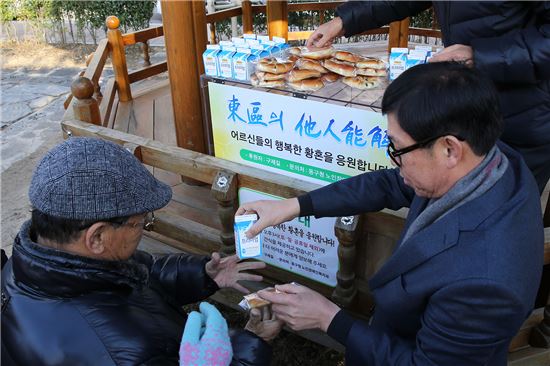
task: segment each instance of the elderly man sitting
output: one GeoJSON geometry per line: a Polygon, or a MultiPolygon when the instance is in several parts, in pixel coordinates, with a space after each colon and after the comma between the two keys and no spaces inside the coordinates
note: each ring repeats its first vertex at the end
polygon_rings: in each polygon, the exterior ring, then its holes
{"type": "Polygon", "coordinates": [[[501,132],[501,119],[497,95],[491,82],[477,71],[459,64],[445,62],[416,66],[404,72],[388,87],[383,97],[382,110],[388,117],[388,154],[398,168],[368,173],[337,182],[300,197],[281,201],[261,201],[244,204],[237,213],[256,211],[260,220],[249,230],[252,236],[264,228],[300,216],[346,216],[388,208],[410,207],[405,228],[392,256],[368,282],[376,303],[376,310],[369,324],[354,319],[324,297],[302,286],[292,285],[277,286],[284,294],[264,292],[259,294],[273,303],[273,312],[293,329],[320,328],[346,346],[346,365],[502,365],[506,363],[508,345],[533,307],[543,264],[543,230],[539,197],[535,180],[519,154],[497,140],[501,132]]]}
{"type": "MultiPolygon", "coordinates": [[[[24,224],[14,243],[13,255],[2,271],[2,364],[33,365],[177,365],[181,338],[187,316],[180,306],[206,298],[223,286],[246,291],[237,281],[242,280],[260,281],[261,276],[244,273],[243,270],[263,268],[266,264],[253,262],[239,262],[235,256],[221,259],[216,252],[211,258],[181,254],[168,255],[156,258],[136,249],[143,233],[152,223],[151,213],[167,204],[172,194],[170,187],[154,178],[132,154],[111,142],[90,138],[71,138],[49,151],[36,168],[30,187],[30,200],[33,206],[32,219],[24,224]]],[[[262,339],[247,331],[233,333],[233,364],[257,365],[270,363],[271,347],[262,339]]],[[[277,328],[270,325],[271,332],[264,332],[256,321],[256,327],[265,339],[274,336],[277,328]]]]}

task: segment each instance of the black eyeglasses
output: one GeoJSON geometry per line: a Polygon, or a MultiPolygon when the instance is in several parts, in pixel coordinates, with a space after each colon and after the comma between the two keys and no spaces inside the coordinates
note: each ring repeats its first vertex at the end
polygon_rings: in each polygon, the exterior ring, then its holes
{"type": "Polygon", "coordinates": [[[447,136],[453,136],[460,141],[464,141],[465,139],[459,136],[450,134],[445,134],[432,137],[428,138],[417,143],[401,149],[397,150],[394,145],[390,138],[388,137],[389,142],[387,146],[387,153],[391,159],[396,165],[397,167],[401,167],[401,158],[400,156],[415,150],[426,146],[432,142],[442,137],[447,136]]]}

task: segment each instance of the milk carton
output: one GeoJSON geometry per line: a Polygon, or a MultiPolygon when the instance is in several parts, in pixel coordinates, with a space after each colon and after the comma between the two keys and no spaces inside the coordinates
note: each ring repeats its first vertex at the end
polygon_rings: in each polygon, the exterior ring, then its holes
{"type": "Polygon", "coordinates": [[[256,34],[243,34],[243,39],[244,37],[245,41],[252,40],[256,40],[256,34]]]}
{"type": "Polygon", "coordinates": [[[239,80],[249,80],[249,76],[251,73],[251,67],[249,62],[257,57],[253,54],[249,48],[237,48],[236,52],[233,56],[232,60],[233,68],[233,78],[239,80]]]}
{"type": "Polygon", "coordinates": [[[235,47],[242,47],[246,44],[246,40],[244,38],[236,37],[232,37],[232,41],[235,47]]]}
{"type": "Polygon", "coordinates": [[[251,52],[255,57],[255,59],[258,59],[267,57],[270,55],[268,51],[264,50],[264,48],[259,43],[256,45],[250,45],[250,48],[251,52]]]}
{"type": "Polygon", "coordinates": [[[411,50],[408,55],[406,63],[406,69],[408,69],[414,66],[425,63],[427,54],[426,51],[420,50],[411,50]]]}
{"type": "Polygon", "coordinates": [[[217,55],[220,51],[220,45],[207,45],[207,48],[203,54],[203,61],[206,74],[210,76],[215,76],[213,77],[219,76],[219,70],[218,59],[217,55]]]}
{"type": "Polygon", "coordinates": [[[222,47],[222,50],[218,54],[219,76],[226,78],[233,78],[233,74],[232,59],[236,51],[236,47],[231,47],[222,47]]]}
{"type": "Polygon", "coordinates": [[[270,39],[268,35],[257,35],[256,39],[260,42],[262,43],[268,41],[270,41],[270,39]]]}
{"type": "Polygon", "coordinates": [[[272,54],[279,52],[280,50],[279,46],[273,41],[262,41],[261,43],[265,50],[272,54]]]}
{"type": "Polygon", "coordinates": [[[425,51],[427,53],[432,51],[432,46],[430,45],[416,45],[414,50],[425,51]]]}
{"type": "Polygon", "coordinates": [[[390,71],[389,76],[390,80],[395,80],[401,73],[405,71],[406,67],[408,52],[408,48],[391,48],[389,59],[389,67],[390,71]]]}
{"type": "Polygon", "coordinates": [[[289,48],[289,46],[286,42],[286,39],[281,37],[277,37],[275,36],[274,35],[273,40],[279,48],[281,50],[285,50],[283,49],[289,48]]]}
{"type": "Polygon", "coordinates": [[[255,238],[249,239],[246,237],[245,232],[258,220],[258,216],[255,214],[250,214],[248,215],[243,215],[235,216],[234,230],[236,246],[236,253],[240,259],[251,258],[257,257],[262,255],[263,233],[258,234],[255,238]]]}

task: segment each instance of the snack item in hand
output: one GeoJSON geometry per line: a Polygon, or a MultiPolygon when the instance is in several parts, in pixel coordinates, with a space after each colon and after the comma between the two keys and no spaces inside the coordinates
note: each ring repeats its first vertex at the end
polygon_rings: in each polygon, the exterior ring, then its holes
{"type": "Polygon", "coordinates": [[[356,70],[356,74],[358,75],[369,76],[373,76],[382,77],[387,75],[385,69],[381,69],[363,68],[357,68],[356,70]]]}
{"type": "Polygon", "coordinates": [[[316,91],[320,89],[324,86],[324,84],[320,78],[314,78],[310,79],[301,80],[293,82],[288,82],[288,85],[294,90],[307,92],[308,91],[316,91]]]}
{"type": "Polygon", "coordinates": [[[386,67],[386,63],[381,60],[374,58],[364,58],[361,60],[356,62],[356,67],[359,68],[384,69],[385,71],[386,67]]]}
{"type": "Polygon", "coordinates": [[[317,71],[312,70],[292,69],[287,75],[287,79],[289,82],[293,82],[311,78],[317,78],[321,76],[321,73],[317,71]]]}
{"type": "Polygon", "coordinates": [[[355,63],[364,59],[362,56],[350,52],[344,51],[338,51],[334,53],[333,57],[338,60],[343,61],[354,63],[355,63]]]}
{"type": "Polygon", "coordinates": [[[345,84],[354,88],[363,90],[376,88],[380,84],[379,77],[356,76],[357,77],[346,77],[341,81],[345,84]]]}
{"type": "Polygon", "coordinates": [[[313,49],[303,48],[301,51],[301,56],[304,57],[317,60],[325,59],[330,58],[333,54],[335,50],[332,46],[328,46],[330,47],[320,48],[311,48],[313,49]]]}
{"type": "MultiPolygon", "coordinates": [[[[255,308],[271,305],[269,301],[262,299],[256,292],[243,296],[243,300],[238,305],[245,310],[249,310],[255,308]]],[[[272,287],[270,287],[263,290],[264,291],[274,292],[277,293],[281,293],[281,292],[272,287]]]]}
{"type": "Polygon", "coordinates": [[[340,79],[341,76],[337,74],[332,72],[327,72],[329,73],[323,74],[321,78],[324,83],[330,83],[335,82],[340,79]]]}
{"type": "Polygon", "coordinates": [[[353,65],[346,62],[340,61],[333,59],[329,59],[324,61],[323,66],[327,69],[333,72],[343,76],[351,77],[356,76],[356,69],[353,65]]]}
{"type": "Polygon", "coordinates": [[[327,73],[328,71],[327,69],[323,67],[319,61],[309,59],[305,58],[300,58],[295,62],[295,67],[306,70],[313,70],[317,71],[321,73],[327,73]]]}

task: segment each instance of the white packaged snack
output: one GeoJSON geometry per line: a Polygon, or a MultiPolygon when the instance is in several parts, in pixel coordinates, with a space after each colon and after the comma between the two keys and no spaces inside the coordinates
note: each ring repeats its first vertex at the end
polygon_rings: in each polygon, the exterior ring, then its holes
{"type": "Polygon", "coordinates": [[[243,215],[235,216],[234,230],[237,254],[240,259],[251,258],[261,256],[263,252],[263,234],[262,232],[253,238],[249,239],[246,237],[245,232],[258,220],[258,216],[255,214],[251,214],[247,215],[243,215]]]}

